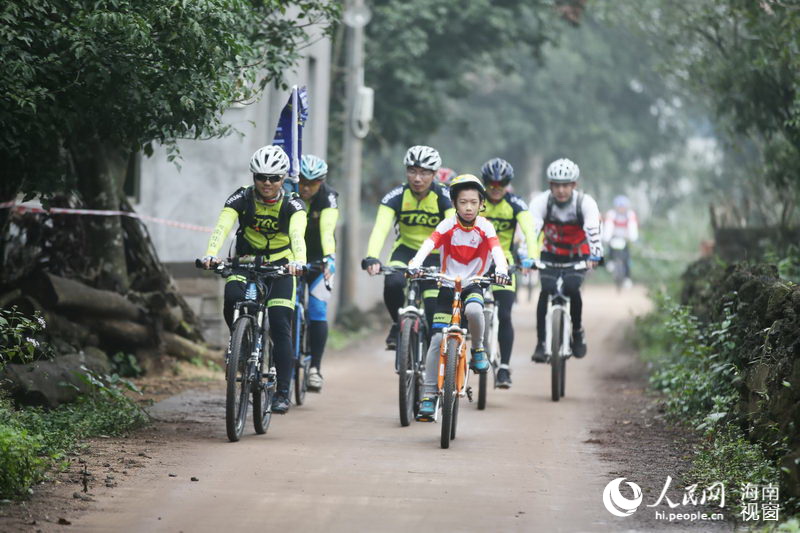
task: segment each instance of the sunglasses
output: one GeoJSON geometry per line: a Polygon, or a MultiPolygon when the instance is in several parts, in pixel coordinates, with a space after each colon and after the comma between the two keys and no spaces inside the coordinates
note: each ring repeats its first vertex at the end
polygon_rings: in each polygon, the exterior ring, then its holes
{"type": "Polygon", "coordinates": [[[511,180],[504,180],[500,181],[488,181],[487,185],[490,187],[505,187],[509,185],[510,181],[511,180]]]}
{"type": "Polygon", "coordinates": [[[260,182],[264,182],[268,181],[271,183],[276,183],[281,181],[284,177],[283,175],[279,175],[257,174],[253,174],[254,179],[260,182]]]}

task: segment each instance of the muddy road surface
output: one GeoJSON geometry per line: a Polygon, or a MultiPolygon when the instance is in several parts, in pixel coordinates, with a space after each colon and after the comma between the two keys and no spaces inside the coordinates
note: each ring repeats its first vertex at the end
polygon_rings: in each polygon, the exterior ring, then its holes
{"type": "Polygon", "coordinates": [[[626,339],[635,316],[650,306],[641,287],[619,294],[610,286],[586,286],[584,316],[589,350],[586,359],[568,361],[566,395],[558,404],[550,400],[549,366],[530,363],[534,343],[535,303],[520,302],[515,308],[516,339],[512,361],[513,387],[509,390],[491,390],[485,412],[462,399],[457,438],[446,451],[439,448],[439,425],[417,422],[406,428],[399,426],[393,354],[383,350],[382,333],[340,352],[329,352],[323,365],[325,387],[321,395],[308,395],[304,406],[292,408],[287,416],[274,416],[268,434],[256,436],[249,421],[244,437],[238,443],[228,443],[224,430],[222,384],[210,391],[190,391],[157,404],[152,412],[159,421],[192,428],[153,452],[154,462],[111,492],[102,493],[85,513],[72,519],[69,531],[177,532],[264,531],[617,531],[648,530],[633,517],[617,518],[604,509],[602,490],[625,465],[613,463],[598,447],[591,433],[606,422],[608,391],[602,376],[626,371],[634,356],[626,339]]]}

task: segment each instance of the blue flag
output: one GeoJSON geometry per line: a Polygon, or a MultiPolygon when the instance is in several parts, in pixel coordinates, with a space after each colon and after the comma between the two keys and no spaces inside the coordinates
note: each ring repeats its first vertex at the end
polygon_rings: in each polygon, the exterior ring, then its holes
{"type": "Polygon", "coordinates": [[[273,144],[281,146],[289,157],[290,161],[289,176],[296,182],[299,172],[300,159],[302,155],[302,129],[308,117],[309,112],[307,88],[304,86],[299,89],[295,85],[287,103],[282,110],[275,133],[273,144]]]}

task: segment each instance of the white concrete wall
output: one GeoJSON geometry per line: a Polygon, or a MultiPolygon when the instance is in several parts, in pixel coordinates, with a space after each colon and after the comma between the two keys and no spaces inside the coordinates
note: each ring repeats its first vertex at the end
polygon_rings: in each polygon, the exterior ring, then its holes
{"type": "MultiPolygon", "coordinates": [[[[245,107],[233,107],[224,114],[223,121],[239,130],[243,135],[233,134],[225,138],[200,141],[186,140],[178,142],[181,155],[180,168],[167,161],[167,153],[163,147],[157,146],[152,157],[142,159],[138,202],[134,206],[142,214],[204,226],[213,227],[227,197],[238,187],[252,182],[248,168],[251,154],[261,146],[271,143],[279,115],[289,96],[289,92],[269,87],[259,101],[245,107]]],[[[327,157],[328,103],[330,91],[330,40],[312,37],[316,42],[304,51],[304,57],[295,71],[285,75],[290,86],[294,84],[308,86],[310,102],[310,114],[303,136],[304,152],[327,157]]],[[[209,234],[147,222],[147,225],[160,258],[165,262],[190,262],[204,254],[209,234]]]]}

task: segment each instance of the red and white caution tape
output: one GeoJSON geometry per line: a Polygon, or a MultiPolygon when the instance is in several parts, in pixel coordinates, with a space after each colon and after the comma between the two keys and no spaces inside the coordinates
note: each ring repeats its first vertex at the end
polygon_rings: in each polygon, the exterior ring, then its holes
{"type": "Polygon", "coordinates": [[[0,203],[0,209],[5,208],[9,208],[19,212],[41,213],[48,214],[88,215],[95,216],[125,216],[172,227],[207,233],[211,233],[213,228],[150,216],[132,212],[116,210],[99,210],[67,208],[54,208],[46,209],[41,207],[19,204],[13,201],[0,203]]]}

